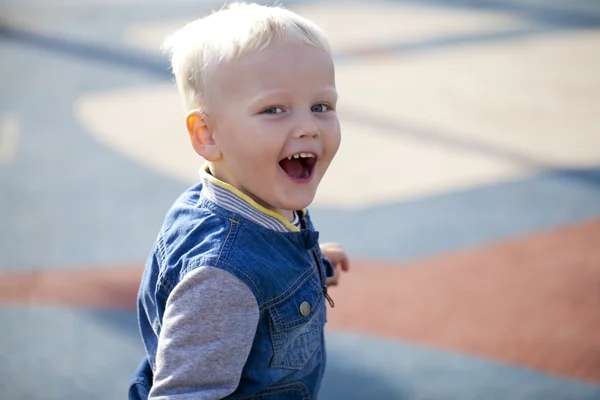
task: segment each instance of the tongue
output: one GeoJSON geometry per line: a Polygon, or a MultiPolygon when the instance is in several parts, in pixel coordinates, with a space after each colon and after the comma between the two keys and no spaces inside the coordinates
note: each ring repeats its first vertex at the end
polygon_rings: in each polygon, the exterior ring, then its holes
{"type": "Polygon", "coordinates": [[[308,177],[310,171],[308,167],[305,162],[298,158],[298,159],[294,158],[290,159],[284,158],[280,163],[280,165],[285,172],[291,177],[295,179],[304,179],[308,177]]]}

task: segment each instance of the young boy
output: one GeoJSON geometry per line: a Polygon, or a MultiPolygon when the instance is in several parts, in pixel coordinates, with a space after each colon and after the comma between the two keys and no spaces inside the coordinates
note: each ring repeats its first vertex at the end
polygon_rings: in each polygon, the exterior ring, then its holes
{"type": "Polygon", "coordinates": [[[326,286],[337,283],[336,269],[348,270],[346,253],[337,244],[318,246],[318,236],[306,210],[340,144],[340,128],[335,109],[337,98],[332,60],[327,36],[313,23],[283,8],[238,3],[185,26],[167,40],[176,82],[188,110],[186,124],[192,146],[207,162],[200,172],[202,182],[183,193],[169,211],[146,266],[138,296],[138,316],[147,358],[142,362],[130,389],[130,399],[150,398],[157,399],[316,399],[325,365],[324,330],[327,302],[334,307],[326,286]]]}

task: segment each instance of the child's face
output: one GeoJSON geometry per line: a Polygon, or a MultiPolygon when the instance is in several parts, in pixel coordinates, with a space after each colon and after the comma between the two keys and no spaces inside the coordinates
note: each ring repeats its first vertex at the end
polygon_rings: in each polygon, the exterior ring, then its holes
{"type": "Polygon", "coordinates": [[[279,212],[289,218],[292,210],[303,209],[312,202],[319,184],[339,147],[341,138],[340,127],[336,111],[337,96],[332,58],[326,53],[314,47],[295,45],[282,45],[246,54],[219,69],[216,85],[218,91],[207,111],[206,121],[212,131],[214,139],[222,155],[222,159],[213,163],[213,172],[219,178],[243,191],[264,206],[279,212]],[[304,157],[294,158],[298,154],[309,155],[304,157]]]}

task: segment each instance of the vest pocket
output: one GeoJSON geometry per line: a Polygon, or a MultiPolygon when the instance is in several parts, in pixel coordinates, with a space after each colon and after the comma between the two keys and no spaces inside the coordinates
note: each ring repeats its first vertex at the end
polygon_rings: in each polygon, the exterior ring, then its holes
{"type": "Polygon", "coordinates": [[[270,331],[274,354],[271,364],[272,367],[300,370],[320,346],[325,312],[323,302],[324,298],[317,284],[309,283],[304,284],[302,288],[288,298],[268,308],[271,321],[270,331]]]}

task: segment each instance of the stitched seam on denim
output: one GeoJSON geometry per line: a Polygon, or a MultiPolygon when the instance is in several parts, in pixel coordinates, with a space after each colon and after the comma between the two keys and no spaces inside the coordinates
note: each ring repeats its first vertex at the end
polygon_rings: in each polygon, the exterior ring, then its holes
{"type": "MultiPolygon", "coordinates": [[[[323,254],[314,250],[316,255],[317,255],[316,265],[317,273],[325,279],[324,285],[325,283],[326,285],[327,273],[327,267],[325,262],[325,258],[323,254]]],[[[314,246],[317,247],[319,246],[314,246]]]]}
{"type": "Polygon", "coordinates": [[[325,277],[326,275],[326,270],[323,272],[320,266],[321,265],[313,256],[312,252],[315,251],[317,252],[317,259],[323,257],[319,250],[319,246],[314,246],[305,257],[308,263],[312,266],[314,266],[314,270],[315,270],[319,279],[318,281],[312,281],[310,282],[317,290],[322,291],[323,289],[320,282],[321,280],[320,276],[322,271],[325,277]]]}
{"type": "Polygon", "coordinates": [[[225,247],[231,248],[230,244],[228,247],[228,245],[229,239],[232,233],[233,227],[234,226],[233,223],[230,223],[229,229],[226,237],[221,246],[219,253],[217,257],[217,263],[219,263],[225,247]]]}
{"type": "Polygon", "coordinates": [[[164,236],[162,231],[161,231],[157,240],[157,246],[158,254],[160,257],[159,261],[161,265],[160,266],[161,268],[164,263],[166,259],[166,251],[164,243],[164,236]]]}
{"type": "MultiPolygon", "coordinates": [[[[309,252],[307,255],[304,255],[304,260],[305,258],[307,264],[311,265],[311,268],[306,269],[285,291],[278,296],[267,301],[266,305],[273,306],[277,305],[281,302],[286,300],[290,297],[285,292],[293,290],[293,295],[298,289],[297,287],[296,290],[291,289],[297,285],[298,280],[303,279],[303,275],[312,273],[314,269],[315,269],[318,274],[319,272],[318,265],[314,268],[315,263],[313,259],[312,253],[309,252]],[[280,300],[279,298],[285,295],[285,297],[280,300]],[[273,304],[269,303],[276,302],[273,304]]],[[[322,288],[318,286],[317,290],[322,290],[322,288]]],[[[305,282],[303,281],[299,286],[305,282]]]]}
{"type": "Polygon", "coordinates": [[[276,323],[274,320],[274,325],[278,326],[277,327],[277,331],[283,330],[284,329],[280,329],[280,325],[284,324],[281,322],[282,318],[280,314],[278,309],[275,307],[271,307],[268,309],[272,309],[276,315],[277,319],[276,323]]]}
{"type": "Polygon", "coordinates": [[[164,245],[164,238],[162,230],[157,239],[157,249],[156,256],[158,263],[159,271],[158,278],[157,276],[159,286],[168,292],[164,298],[166,299],[174,286],[166,279],[164,266],[166,258],[166,251],[164,245]]]}
{"type": "MultiPolygon", "coordinates": [[[[223,214],[225,213],[221,213],[218,209],[215,209],[215,207],[211,208],[206,207],[205,205],[203,208],[200,202],[200,209],[206,210],[211,213],[216,215],[221,218],[225,219],[230,220],[230,216],[226,215],[223,214]]],[[[206,199],[209,201],[211,200],[206,199]]]]}
{"type": "Polygon", "coordinates": [[[266,306],[273,307],[277,305],[286,300],[296,292],[297,292],[307,278],[305,275],[311,276],[313,269],[308,267],[303,273],[298,276],[294,282],[290,284],[288,288],[278,296],[271,299],[266,302],[266,306]],[[298,283],[301,279],[303,282],[298,283]],[[282,298],[280,297],[285,296],[282,298]]]}
{"type": "Polygon", "coordinates": [[[217,263],[214,257],[204,257],[197,259],[192,262],[188,263],[186,267],[185,267],[180,270],[180,275],[182,281],[185,275],[194,270],[200,267],[216,267],[217,263]]]}
{"type": "MultiPolygon", "coordinates": [[[[164,289],[164,293],[160,290],[157,292],[157,297],[164,301],[165,307],[169,297],[173,289],[173,284],[163,275],[165,274],[160,274],[157,281],[159,286],[164,289]]],[[[162,325],[162,318],[158,318],[159,313],[157,309],[156,312],[157,316],[152,324],[152,329],[158,336],[160,333],[162,325]]]]}
{"type": "MultiPolygon", "coordinates": [[[[306,281],[311,278],[309,274],[297,287],[297,289],[291,293],[285,298],[279,302],[273,305],[269,306],[269,310],[273,310],[277,316],[277,321],[273,321],[278,325],[287,325],[292,324],[298,321],[305,319],[307,317],[301,317],[295,320],[282,322],[282,319],[276,306],[284,302],[288,299],[292,297],[295,293],[299,291],[306,281]]],[[[322,302],[322,296],[317,296],[317,306],[322,302]]],[[[294,327],[289,327],[287,328],[280,328],[280,330],[285,331],[294,327]]]]}
{"type": "Polygon", "coordinates": [[[162,230],[157,239],[157,251],[156,253],[159,264],[159,271],[157,279],[158,285],[166,291],[167,293],[164,294],[163,299],[166,300],[170,294],[173,289],[173,284],[165,277],[166,271],[164,265],[166,261],[166,250],[164,242],[164,236],[162,230]]]}
{"type": "Polygon", "coordinates": [[[161,274],[158,278],[158,284],[168,292],[165,297],[165,299],[169,295],[173,288],[173,284],[166,278],[164,274],[161,274]]]}
{"type": "MultiPolygon", "coordinates": [[[[302,281],[298,283],[294,282],[295,283],[289,287],[292,288],[296,288],[294,289],[288,289],[282,293],[282,295],[289,291],[289,293],[283,298],[279,300],[275,303],[269,305],[270,308],[274,308],[288,300],[290,298],[300,290],[300,289],[311,276],[312,275],[312,271],[308,270],[310,271],[307,271],[301,275],[302,279],[302,281]],[[305,275],[307,276],[302,276],[305,275]]],[[[270,300],[273,301],[274,299],[270,300]]]]}
{"type": "Polygon", "coordinates": [[[223,264],[229,267],[234,269],[238,272],[246,277],[252,284],[256,290],[260,298],[259,311],[260,312],[262,312],[265,308],[265,306],[263,300],[263,295],[259,287],[253,279],[243,270],[225,261],[220,261],[220,264],[223,264]]]}
{"type": "Polygon", "coordinates": [[[279,344],[279,334],[274,331],[274,323],[271,323],[269,327],[269,331],[271,340],[274,350],[274,357],[273,355],[274,360],[278,359],[279,357],[279,349],[280,351],[279,344]]]}
{"type": "Polygon", "coordinates": [[[313,287],[315,289],[318,291],[322,291],[323,289],[320,285],[318,281],[315,279],[310,279],[309,282],[313,287]]]}

